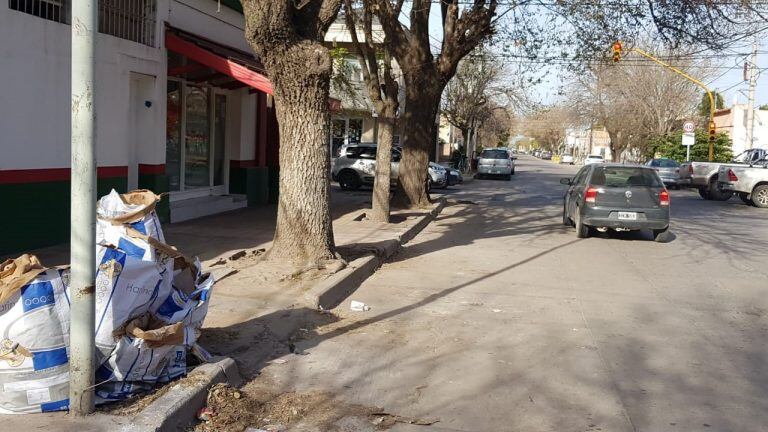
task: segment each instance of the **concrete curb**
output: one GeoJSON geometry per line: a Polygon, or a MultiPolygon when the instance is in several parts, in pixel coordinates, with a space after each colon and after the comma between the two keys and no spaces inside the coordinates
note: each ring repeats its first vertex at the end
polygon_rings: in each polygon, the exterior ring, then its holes
{"type": "Polygon", "coordinates": [[[228,357],[220,357],[214,362],[201,365],[194,369],[186,379],[171,385],[167,392],[154,401],[131,419],[131,424],[125,425],[118,430],[122,432],[174,432],[185,429],[193,420],[198,409],[204,406],[206,402],[209,388],[215,384],[222,382],[226,382],[235,387],[241,386],[242,380],[239,371],[234,360],[228,357]]]}
{"type": "Polygon", "coordinates": [[[401,249],[404,244],[411,240],[438,216],[447,203],[446,198],[440,198],[438,204],[428,213],[420,217],[418,221],[395,239],[387,242],[380,253],[359,258],[353,261],[344,269],[315,285],[305,293],[304,298],[312,308],[326,310],[335,308],[359,287],[361,283],[373,274],[380,266],[401,249]]]}

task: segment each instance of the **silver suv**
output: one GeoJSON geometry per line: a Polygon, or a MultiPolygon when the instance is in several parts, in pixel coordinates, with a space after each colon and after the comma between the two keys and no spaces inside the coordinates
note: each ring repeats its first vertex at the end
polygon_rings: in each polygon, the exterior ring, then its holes
{"type": "MultiPolygon", "coordinates": [[[[341,149],[339,157],[334,160],[331,174],[333,180],[338,182],[342,190],[356,190],[365,185],[373,185],[375,176],[376,156],[377,147],[375,143],[361,143],[346,146],[341,149]]],[[[430,163],[428,174],[430,187],[447,187],[447,173],[443,167],[430,163]]],[[[400,148],[392,147],[391,179],[396,183],[399,172],[399,162],[403,156],[400,148]]]]}

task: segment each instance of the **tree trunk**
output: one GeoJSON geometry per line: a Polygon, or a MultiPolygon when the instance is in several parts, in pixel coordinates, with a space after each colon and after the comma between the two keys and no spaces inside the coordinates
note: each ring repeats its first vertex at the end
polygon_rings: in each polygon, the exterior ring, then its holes
{"type": "Polygon", "coordinates": [[[372,198],[372,209],[371,220],[378,222],[388,223],[390,214],[390,184],[392,147],[394,124],[394,119],[390,117],[379,117],[379,125],[375,175],[374,182],[374,188],[372,198]]]}
{"type": "Polygon", "coordinates": [[[427,172],[429,160],[430,149],[434,148],[436,137],[435,123],[442,91],[442,87],[420,80],[411,80],[409,76],[419,75],[414,73],[405,73],[406,87],[405,110],[403,117],[404,125],[403,156],[399,165],[398,188],[396,196],[398,205],[408,208],[416,208],[429,206],[430,202],[426,189],[427,172]]]}
{"type": "Polygon", "coordinates": [[[297,265],[312,264],[334,258],[334,244],[329,203],[329,181],[330,161],[327,135],[329,128],[328,100],[331,71],[331,60],[327,49],[319,42],[303,40],[298,42],[264,48],[251,41],[257,52],[263,53],[262,60],[274,85],[274,96],[281,140],[279,157],[280,169],[278,210],[275,237],[268,257],[285,259],[297,265]]]}

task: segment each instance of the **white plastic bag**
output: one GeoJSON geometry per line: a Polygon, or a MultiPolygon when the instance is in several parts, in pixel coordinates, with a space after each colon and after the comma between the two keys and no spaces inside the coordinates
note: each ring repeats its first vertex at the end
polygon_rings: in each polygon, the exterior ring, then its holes
{"type": "Polygon", "coordinates": [[[148,236],[161,242],[166,242],[164,237],[158,217],[154,209],[160,197],[149,190],[137,190],[121,195],[113,189],[109,194],[101,198],[97,204],[97,244],[115,246],[130,255],[148,261],[155,261],[157,257],[154,248],[144,239],[129,235],[129,227],[140,234],[148,236]]]}
{"type": "Polygon", "coordinates": [[[0,414],[16,414],[64,410],[68,409],[69,357],[68,349],[69,337],[69,302],[61,270],[47,269],[39,273],[35,278],[15,292],[0,307],[0,414]]]}

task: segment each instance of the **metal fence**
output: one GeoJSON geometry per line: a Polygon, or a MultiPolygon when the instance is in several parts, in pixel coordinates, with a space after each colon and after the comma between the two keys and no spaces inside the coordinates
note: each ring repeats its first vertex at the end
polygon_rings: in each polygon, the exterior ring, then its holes
{"type": "Polygon", "coordinates": [[[69,5],[69,0],[9,0],[9,8],[18,11],[33,15],[45,19],[61,23],[68,24],[70,20],[69,5]]]}
{"type": "MultiPolygon", "coordinates": [[[[99,0],[99,32],[154,47],[155,41],[156,13],[156,0],[99,0]]],[[[10,9],[30,14],[45,19],[65,24],[70,24],[70,14],[69,5],[71,0],[8,0],[10,9]]]]}
{"type": "Polygon", "coordinates": [[[99,0],[99,32],[154,47],[155,38],[156,6],[156,0],[99,0]]]}

